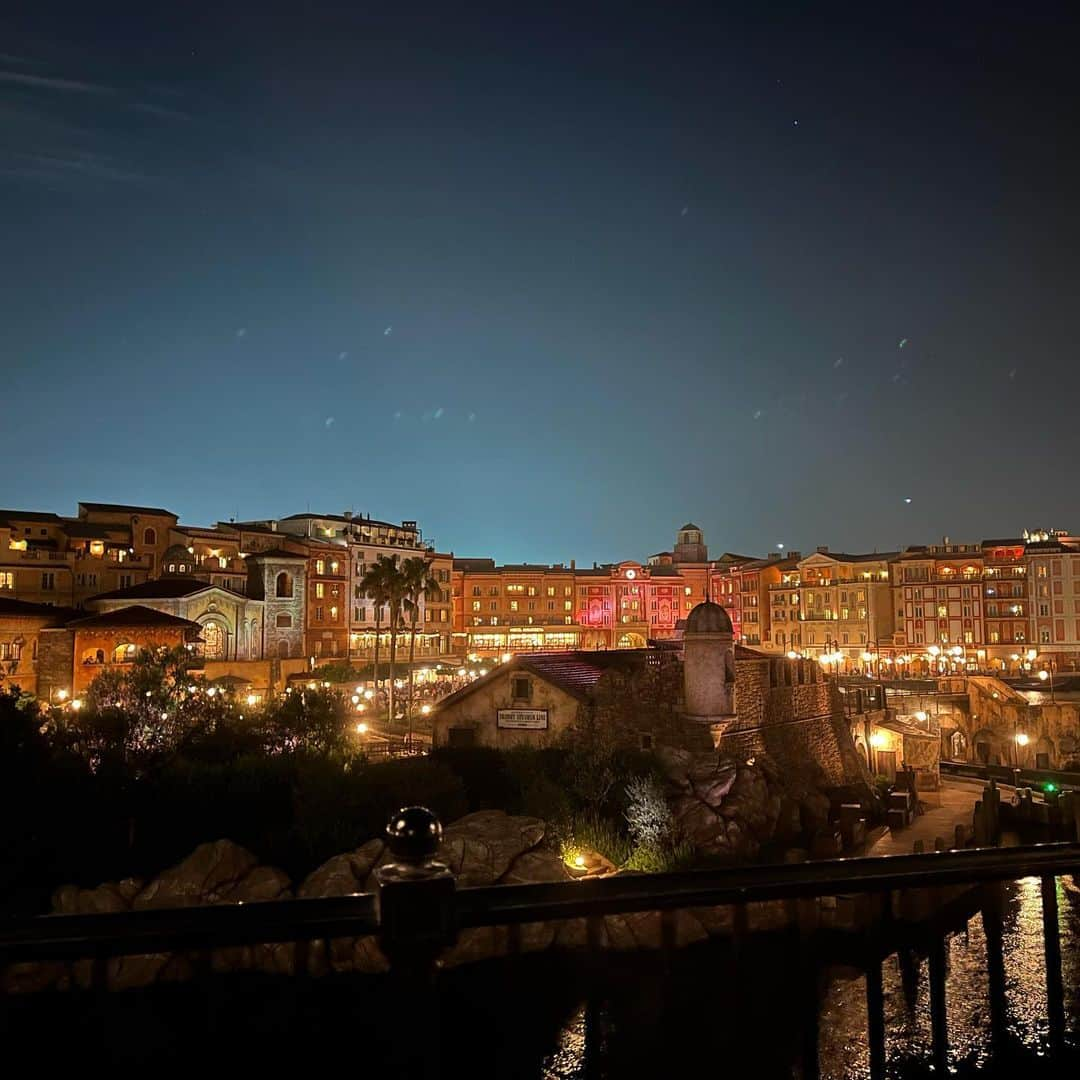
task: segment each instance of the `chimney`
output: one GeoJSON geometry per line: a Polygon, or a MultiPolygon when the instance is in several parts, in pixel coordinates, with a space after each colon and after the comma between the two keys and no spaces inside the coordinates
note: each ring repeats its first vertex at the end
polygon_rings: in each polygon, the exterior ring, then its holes
{"type": "Polygon", "coordinates": [[[570,567],[571,571],[576,570],[576,560],[572,559],[570,561],[570,567]]]}
{"type": "Polygon", "coordinates": [[[817,553],[821,553],[825,554],[829,553],[829,547],[826,545],[821,545],[816,548],[817,553]]]}

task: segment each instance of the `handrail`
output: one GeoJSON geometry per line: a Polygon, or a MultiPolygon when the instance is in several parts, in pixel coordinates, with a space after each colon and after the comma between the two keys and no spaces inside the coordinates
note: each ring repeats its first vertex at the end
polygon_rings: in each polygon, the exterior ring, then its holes
{"type": "MultiPolygon", "coordinates": [[[[1080,843],[1046,843],[1003,849],[988,848],[896,856],[633,875],[567,882],[461,888],[452,894],[453,924],[464,928],[696,907],[979,883],[1080,872],[1080,843]]],[[[27,959],[70,959],[94,955],[127,955],[168,950],[362,936],[381,932],[375,893],[348,896],[79,915],[36,916],[0,922],[0,957],[9,962],[27,959]]]]}

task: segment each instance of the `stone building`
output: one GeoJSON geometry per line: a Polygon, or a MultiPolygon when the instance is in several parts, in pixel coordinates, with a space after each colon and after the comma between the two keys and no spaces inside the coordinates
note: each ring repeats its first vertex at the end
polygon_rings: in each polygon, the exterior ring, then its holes
{"type": "MultiPolygon", "coordinates": [[[[175,648],[199,642],[202,627],[196,622],[144,606],[136,605],[92,615],[83,615],[67,622],[65,629],[43,631],[45,637],[70,635],[71,659],[71,693],[73,698],[79,698],[103,669],[133,663],[141,651],[148,649],[175,648]]],[[[42,671],[43,680],[49,672],[42,671]]],[[[56,647],[59,641],[49,643],[56,647]]]]}
{"type": "Polygon", "coordinates": [[[252,601],[261,601],[263,634],[263,655],[282,659],[305,656],[305,624],[307,585],[307,556],[282,548],[272,548],[247,557],[249,572],[247,595],[252,601]]]}
{"type": "Polygon", "coordinates": [[[91,615],[74,609],[15,601],[0,601],[0,659],[0,679],[53,704],[79,697],[99,673],[132,663],[143,649],[197,644],[202,627],[196,622],[137,604],[91,615]]]}
{"type": "MultiPolygon", "coordinates": [[[[0,598],[0,683],[16,686],[24,692],[37,695],[39,691],[39,672],[41,653],[41,634],[43,630],[62,626],[78,614],[74,609],[45,604],[0,598]]],[[[65,690],[70,691],[71,664],[67,663],[67,678],[62,685],[65,690]]]]}
{"type": "Polygon", "coordinates": [[[193,622],[200,627],[199,656],[209,660],[258,660],[264,657],[264,605],[262,601],[189,575],[175,574],[126,589],[102,594],[88,601],[86,608],[96,613],[116,613],[135,605],[144,606],[193,622]]]}

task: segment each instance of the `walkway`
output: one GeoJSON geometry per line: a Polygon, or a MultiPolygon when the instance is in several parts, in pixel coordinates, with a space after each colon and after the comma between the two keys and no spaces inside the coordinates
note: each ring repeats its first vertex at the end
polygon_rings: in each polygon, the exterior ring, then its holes
{"type": "Polygon", "coordinates": [[[916,841],[922,840],[925,851],[933,851],[937,837],[943,838],[948,846],[952,845],[957,823],[972,828],[974,804],[980,797],[985,784],[979,780],[955,777],[943,778],[940,794],[940,804],[915,818],[911,826],[896,832],[886,829],[880,837],[869,841],[864,855],[873,856],[911,854],[916,841]]]}

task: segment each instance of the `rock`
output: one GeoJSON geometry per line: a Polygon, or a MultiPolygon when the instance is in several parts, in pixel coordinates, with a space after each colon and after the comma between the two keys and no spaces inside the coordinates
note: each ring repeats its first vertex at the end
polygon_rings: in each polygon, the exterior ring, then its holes
{"type": "Polygon", "coordinates": [[[134,899],[134,909],[197,906],[216,903],[256,866],[258,860],[252,853],[229,840],[219,840],[201,845],[182,862],[164,872],[148,884],[134,899]]]}
{"type": "Polygon", "coordinates": [[[521,884],[563,881],[569,880],[570,876],[564,862],[557,852],[549,850],[533,850],[524,853],[516,858],[504,875],[499,880],[499,884],[521,884]]]}
{"type": "Polygon", "coordinates": [[[72,885],[66,885],[57,889],[52,895],[52,909],[54,914],[95,914],[130,910],[133,899],[141,887],[141,883],[136,879],[127,879],[117,883],[104,883],[93,889],[82,889],[72,885]]]}
{"type": "Polygon", "coordinates": [[[536,847],[545,835],[545,823],[537,818],[511,816],[500,810],[489,810],[467,815],[446,828],[439,857],[448,864],[457,877],[459,886],[483,885],[492,884],[501,878],[520,855],[536,847]]]}
{"type": "Polygon", "coordinates": [[[367,883],[373,870],[384,854],[385,844],[378,838],[366,843],[355,851],[335,856],[310,873],[297,891],[299,897],[323,897],[349,895],[365,891],[367,883]]]}
{"type": "Polygon", "coordinates": [[[291,897],[290,880],[284,872],[274,867],[260,865],[253,869],[239,881],[219,893],[217,903],[227,904],[240,903],[249,903],[287,899],[291,897]]]}

